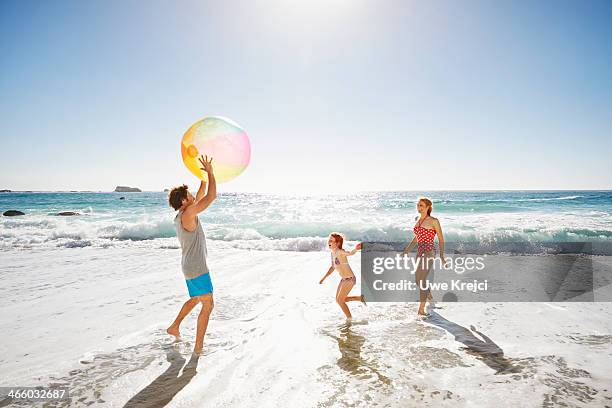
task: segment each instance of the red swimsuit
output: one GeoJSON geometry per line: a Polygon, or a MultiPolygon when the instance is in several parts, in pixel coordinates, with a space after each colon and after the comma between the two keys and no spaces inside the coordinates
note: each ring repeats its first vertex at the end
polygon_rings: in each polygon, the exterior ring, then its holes
{"type": "Polygon", "coordinates": [[[417,245],[418,243],[417,252],[417,256],[423,256],[425,252],[434,251],[435,254],[435,249],[434,238],[436,234],[436,230],[434,229],[425,228],[421,226],[427,217],[424,219],[414,227],[413,231],[417,239],[417,245]]]}

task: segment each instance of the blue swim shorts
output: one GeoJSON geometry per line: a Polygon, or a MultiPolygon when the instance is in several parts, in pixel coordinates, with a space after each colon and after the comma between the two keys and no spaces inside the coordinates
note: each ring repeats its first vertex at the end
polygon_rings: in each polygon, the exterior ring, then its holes
{"type": "Polygon", "coordinates": [[[212,282],[210,277],[210,273],[206,273],[195,278],[186,280],[187,287],[189,292],[189,296],[192,297],[198,296],[214,292],[212,282]]]}

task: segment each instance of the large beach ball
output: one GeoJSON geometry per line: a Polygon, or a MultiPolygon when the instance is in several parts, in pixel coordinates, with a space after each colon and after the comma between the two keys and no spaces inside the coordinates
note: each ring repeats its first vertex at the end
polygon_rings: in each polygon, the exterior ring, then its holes
{"type": "Polygon", "coordinates": [[[181,152],[183,161],[189,170],[200,179],[207,181],[207,173],[201,170],[202,166],[198,159],[203,154],[213,158],[213,166],[216,182],[228,182],[243,172],[249,163],[251,154],[250,143],[247,133],[236,123],[228,118],[217,116],[208,116],[192,125],[183,136],[181,143],[181,152]]]}

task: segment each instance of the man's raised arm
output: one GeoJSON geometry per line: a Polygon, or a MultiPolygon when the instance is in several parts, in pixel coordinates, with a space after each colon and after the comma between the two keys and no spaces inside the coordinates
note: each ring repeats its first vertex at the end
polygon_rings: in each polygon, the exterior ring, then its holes
{"type": "Polygon", "coordinates": [[[199,188],[195,197],[195,201],[197,201],[201,199],[203,197],[206,190],[207,181],[202,180],[199,188]]]}
{"type": "Polygon", "coordinates": [[[201,189],[203,194],[203,187],[207,183],[202,182],[200,189],[197,194],[195,199],[195,203],[191,207],[196,214],[203,211],[215,200],[216,196],[216,182],[213,170],[212,163],[212,156],[209,160],[208,156],[200,157],[200,162],[203,166],[201,169],[207,173],[208,179],[208,189],[205,195],[202,196],[200,192],[201,189]]]}

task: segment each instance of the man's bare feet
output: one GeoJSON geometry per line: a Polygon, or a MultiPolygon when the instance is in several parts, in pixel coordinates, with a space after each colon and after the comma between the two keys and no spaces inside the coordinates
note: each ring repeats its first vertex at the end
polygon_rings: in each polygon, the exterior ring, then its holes
{"type": "Polygon", "coordinates": [[[167,330],[166,329],[167,333],[173,336],[178,339],[180,336],[179,327],[177,326],[171,325],[167,330]]]}

